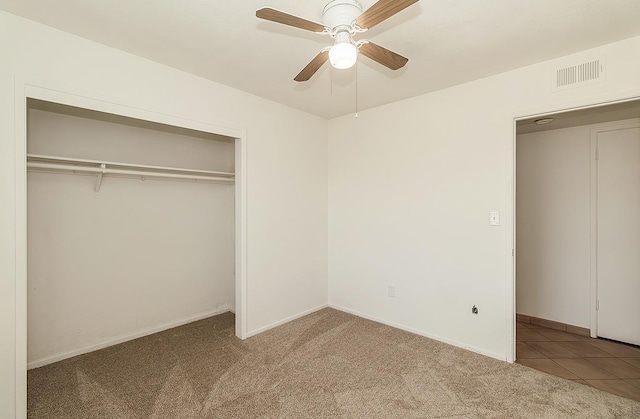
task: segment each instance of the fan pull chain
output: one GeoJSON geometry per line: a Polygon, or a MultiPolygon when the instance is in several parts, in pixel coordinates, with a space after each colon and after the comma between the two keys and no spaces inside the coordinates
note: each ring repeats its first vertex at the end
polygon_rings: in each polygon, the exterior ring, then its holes
{"type": "Polygon", "coordinates": [[[358,118],[358,63],[356,60],[355,69],[355,114],[355,118],[358,118]]]}
{"type": "Polygon", "coordinates": [[[334,95],[333,94],[333,66],[330,66],[330,96],[334,95]]]}

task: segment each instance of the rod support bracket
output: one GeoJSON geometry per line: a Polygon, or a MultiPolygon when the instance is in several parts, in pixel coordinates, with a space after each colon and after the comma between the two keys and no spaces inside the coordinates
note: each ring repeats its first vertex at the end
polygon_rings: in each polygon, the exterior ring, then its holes
{"type": "Polygon", "coordinates": [[[94,190],[96,193],[100,191],[102,180],[103,175],[106,173],[106,165],[107,164],[103,163],[99,165],[102,170],[98,173],[95,185],[94,190]]]}

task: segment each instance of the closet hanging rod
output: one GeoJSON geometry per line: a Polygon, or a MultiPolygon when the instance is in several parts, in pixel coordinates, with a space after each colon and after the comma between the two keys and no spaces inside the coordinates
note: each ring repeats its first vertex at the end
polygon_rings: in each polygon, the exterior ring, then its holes
{"type": "Polygon", "coordinates": [[[36,161],[40,163],[51,162],[62,162],[74,164],[91,164],[96,165],[96,168],[103,164],[110,166],[118,166],[118,168],[128,168],[150,170],[158,170],[175,172],[192,173],[198,175],[214,175],[232,178],[236,175],[232,172],[215,171],[169,167],[149,165],[134,164],[118,162],[114,162],[94,160],[55,156],[34,154],[27,154],[27,159],[30,163],[36,161]]]}
{"type": "Polygon", "coordinates": [[[101,174],[114,174],[144,177],[153,178],[151,177],[181,179],[198,180],[230,183],[234,182],[234,178],[225,177],[207,176],[188,174],[168,173],[134,170],[119,169],[81,166],[55,163],[27,162],[27,167],[34,169],[62,171],[83,172],[101,174]]]}

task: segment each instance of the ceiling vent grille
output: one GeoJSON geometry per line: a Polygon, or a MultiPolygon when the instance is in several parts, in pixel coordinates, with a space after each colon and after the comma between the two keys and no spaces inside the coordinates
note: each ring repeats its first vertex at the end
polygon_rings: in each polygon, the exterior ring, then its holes
{"type": "Polygon", "coordinates": [[[570,88],[593,84],[603,81],[604,77],[604,60],[601,58],[559,68],[554,71],[554,90],[563,90],[570,88]]]}

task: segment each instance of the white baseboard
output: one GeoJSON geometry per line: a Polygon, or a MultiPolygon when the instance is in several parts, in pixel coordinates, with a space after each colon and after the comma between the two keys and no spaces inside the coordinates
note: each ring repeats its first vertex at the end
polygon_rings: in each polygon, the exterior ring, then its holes
{"type": "Polygon", "coordinates": [[[247,333],[247,338],[251,337],[276,327],[297,319],[313,313],[323,309],[329,307],[328,303],[323,305],[319,306],[286,318],[270,324],[254,330],[247,333]]]}
{"type": "Polygon", "coordinates": [[[334,309],[348,313],[360,317],[396,328],[445,343],[457,347],[477,353],[486,356],[502,361],[506,361],[506,356],[490,352],[476,347],[428,333],[402,325],[397,323],[391,322],[353,310],[338,305],[330,304],[328,306],[334,309]]]}
{"type": "Polygon", "coordinates": [[[131,333],[111,338],[103,342],[73,350],[60,353],[33,361],[27,363],[27,370],[40,367],[69,358],[87,353],[125,342],[156,333],[186,324],[225,313],[230,311],[230,305],[226,305],[218,309],[189,316],[160,325],[148,328],[131,333]]]}

